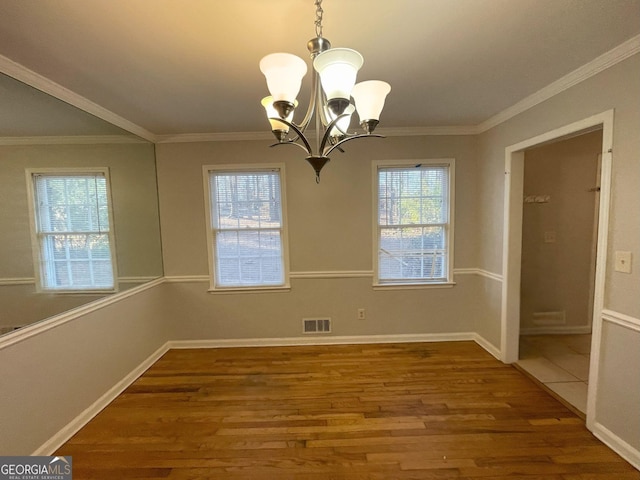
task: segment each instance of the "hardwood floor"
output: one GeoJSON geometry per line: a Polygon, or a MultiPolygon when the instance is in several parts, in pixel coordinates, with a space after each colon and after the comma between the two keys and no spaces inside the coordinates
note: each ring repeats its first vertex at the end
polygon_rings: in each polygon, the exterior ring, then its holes
{"type": "Polygon", "coordinates": [[[253,479],[445,479],[614,480],[640,479],[640,473],[587,431],[582,420],[512,367],[502,364],[472,342],[171,350],[111,404],[55,453],[73,456],[74,479],[253,479]]]}

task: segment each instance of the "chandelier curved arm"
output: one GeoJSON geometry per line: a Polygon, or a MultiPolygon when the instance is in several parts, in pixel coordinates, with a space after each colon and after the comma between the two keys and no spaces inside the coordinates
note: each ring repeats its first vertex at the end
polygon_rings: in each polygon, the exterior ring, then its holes
{"type": "Polygon", "coordinates": [[[343,132],[340,128],[335,126],[339,120],[347,116],[347,114],[342,114],[338,116],[326,126],[326,130],[322,139],[319,149],[320,152],[324,152],[327,142],[329,138],[334,127],[338,128],[339,131],[346,134],[346,132],[343,132]]]}
{"type": "Polygon", "coordinates": [[[373,137],[378,138],[386,138],[382,135],[376,134],[369,134],[363,133],[365,134],[359,134],[348,137],[338,142],[327,150],[324,155],[328,157],[333,150],[340,147],[343,144],[349,141],[360,138],[369,138],[373,137]]]}
{"type": "Polygon", "coordinates": [[[281,145],[293,145],[298,147],[308,153],[308,152],[305,146],[296,142],[293,140],[286,140],[288,141],[278,142],[271,145],[270,146],[271,148],[274,147],[281,145]]]}
{"type": "Polygon", "coordinates": [[[311,147],[302,130],[297,126],[295,124],[283,119],[277,118],[273,118],[273,119],[285,124],[295,131],[299,139],[304,143],[304,147],[298,144],[294,140],[287,142],[282,143],[292,143],[299,146],[307,151],[308,155],[312,155],[312,151],[311,147]]]}

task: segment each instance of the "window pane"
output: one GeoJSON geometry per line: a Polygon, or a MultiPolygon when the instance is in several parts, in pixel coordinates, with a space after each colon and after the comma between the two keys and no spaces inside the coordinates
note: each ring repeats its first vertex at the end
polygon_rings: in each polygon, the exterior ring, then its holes
{"type": "Polygon", "coordinates": [[[54,289],[100,289],[113,288],[114,284],[111,247],[108,233],[109,229],[109,214],[106,178],[102,173],[81,175],[60,175],[34,174],[34,181],[38,234],[41,246],[41,272],[43,287],[54,289]]]}
{"type": "Polygon", "coordinates": [[[280,183],[278,174],[273,172],[246,174],[216,173],[212,175],[213,204],[217,207],[212,209],[214,217],[213,222],[218,229],[232,228],[276,228],[281,226],[280,183]]]}
{"type": "Polygon", "coordinates": [[[216,271],[217,277],[217,283],[221,285],[225,285],[229,286],[234,285],[240,285],[240,265],[239,258],[218,258],[216,271]]]}
{"type": "Polygon", "coordinates": [[[282,216],[279,172],[211,172],[210,177],[212,223],[215,246],[215,271],[216,285],[224,287],[279,285],[284,284],[284,265],[282,239],[282,216]]]}
{"type": "Polygon", "coordinates": [[[66,262],[62,262],[56,261],[53,265],[53,269],[49,269],[50,274],[47,277],[47,286],[51,288],[71,287],[72,285],[70,274],[69,264],[66,262]]]}
{"type": "Polygon", "coordinates": [[[222,231],[217,233],[216,253],[219,258],[235,258],[239,257],[239,248],[240,244],[237,231],[222,231]]]}
{"type": "Polygon", "coordinates": [[[284,280],[281,256],[282,245],[279,231],[249,231],[233,232],[223,231],[218,233],[216,237],[217,269],[217,281],[223,286],[267,285],[282,284],[284,280]]]}
{"type": "Polygon", "coordinates": [[[430,166],[392,168],[383,168],[378,170],[378,222],[379,226],[378,251],[378,274],[380,280],[395,281],[444,280],[447,276],[447,230],[449,198],[448,179],[448,166],[434,165],[430,166]]]}
{"type": "Polygon", "coordinates": [[[425,224],[436,223],[446,223],[445,209],[445,200],[440,197],[425,197],[422,199],[421,212],[421,216],[419,223],[425,224]]]}

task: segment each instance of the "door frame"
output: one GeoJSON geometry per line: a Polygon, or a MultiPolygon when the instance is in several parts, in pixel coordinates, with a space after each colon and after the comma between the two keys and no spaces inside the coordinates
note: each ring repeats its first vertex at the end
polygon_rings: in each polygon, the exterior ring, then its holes
{"type": "Polygon", "coordinates": [[[597,385],[605,278],[606,274],[612,159],[614,110],[612,109],[555,129],[507,147],[505,153],[504,213],[503,228],[503,271],[501,317],[501,360],[508,364],[518,361],[520,324],[520,286],[521,272],[524,166],[524,151],[528,149],[602,128],[602,156],[597,246],[592,325],[592,340],[587,407],[587,425],[590,429],[594,420],[597,385]]]}

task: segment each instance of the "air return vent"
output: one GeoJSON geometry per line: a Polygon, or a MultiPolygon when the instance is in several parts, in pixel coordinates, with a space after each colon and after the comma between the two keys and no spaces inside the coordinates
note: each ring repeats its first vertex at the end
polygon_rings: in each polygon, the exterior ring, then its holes
{"type": "Polygon", "coordinates": [[[331,318],[317,318],[315,319],[303,319],[303,333],[307,334],[330,333],[331,331],[331,318]]]}

